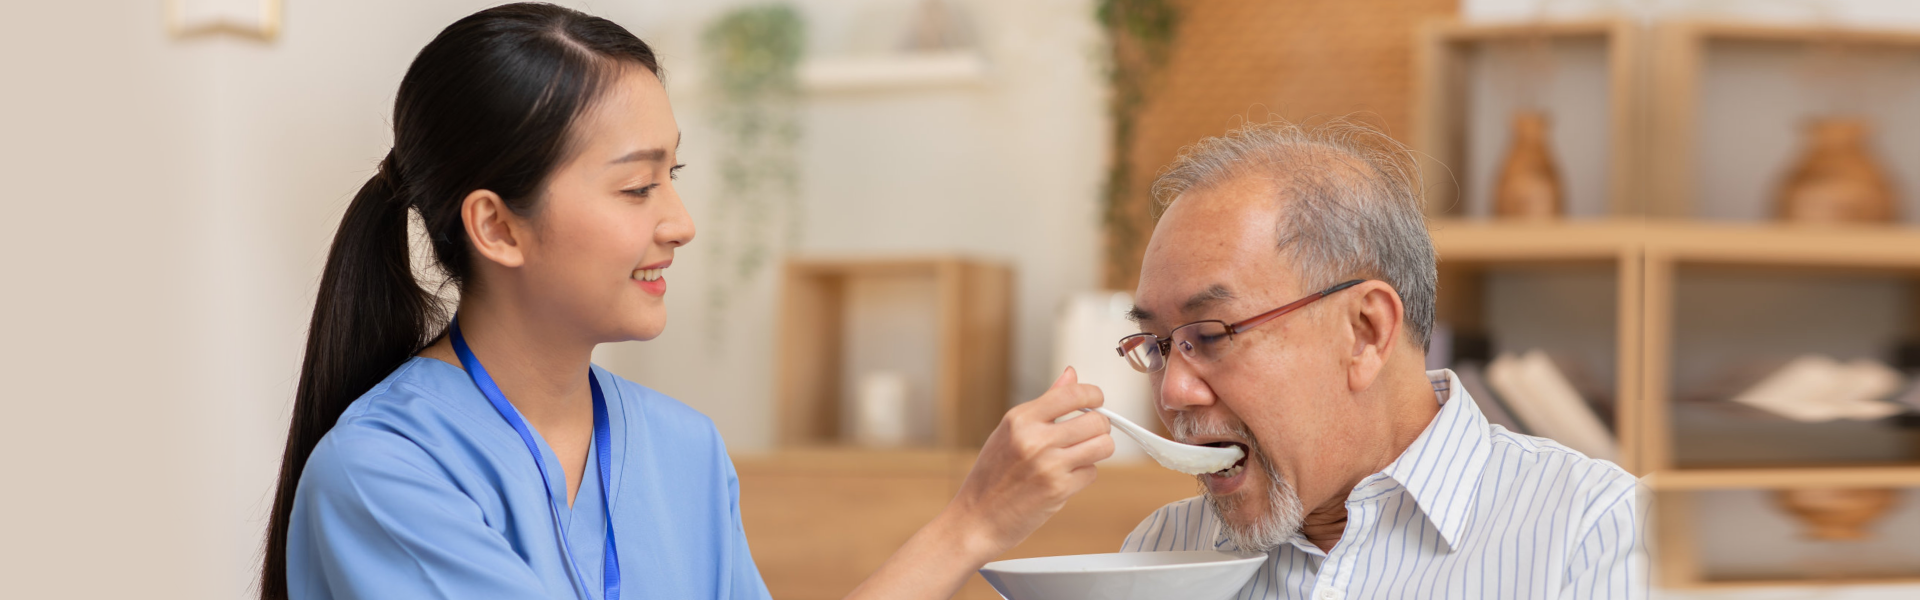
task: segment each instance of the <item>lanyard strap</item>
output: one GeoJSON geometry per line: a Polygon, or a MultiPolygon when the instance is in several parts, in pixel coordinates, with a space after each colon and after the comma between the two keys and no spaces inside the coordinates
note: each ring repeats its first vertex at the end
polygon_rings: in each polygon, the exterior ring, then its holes
{"type": "MultiPolygon", "coordinates": [[[[619,600],[621,581],[617,549],[611,515],[610,488],[611,452],[609,415],[601,387],[590,369],[589,376],[593,408],[593,432],[606,526],[603,568],[604,600],[619,600]]],[[[550,509],[555,518],[556,531],[559,527],[558,510],[544,461],[530,429],[507,400],[465,341],[458,324],[457,314],[450,325],[451,342],[465,370],[482,393],[502,417],[517,433],[531,454],[539,471],[550,509]]],[[[564,554],[577,577],[580,571],[568,552],[565,531],[557,531],[564,554]]]]}

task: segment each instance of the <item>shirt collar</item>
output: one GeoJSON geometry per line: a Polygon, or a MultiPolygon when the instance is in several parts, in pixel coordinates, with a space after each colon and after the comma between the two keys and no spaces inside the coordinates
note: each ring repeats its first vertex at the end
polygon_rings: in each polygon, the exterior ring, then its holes
{"type": "Polygon", "coordinates": [[[1479,481],[1491,453],[1489,423],[1451,370],[1443,369],[1426,372],[1442,409],[1416,440],[1381,473],[1405,488],[1451,549],[1456,547],[1471,515],[1479,481]]]}

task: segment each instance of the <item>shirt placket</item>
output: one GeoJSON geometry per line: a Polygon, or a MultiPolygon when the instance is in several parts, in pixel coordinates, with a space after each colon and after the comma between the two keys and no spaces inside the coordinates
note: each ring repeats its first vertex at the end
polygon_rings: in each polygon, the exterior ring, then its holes
{"type": "Polygon", "coordinates": [[[1398,484],[1383,474],[1378,474],[1365,481],[1350,494],[1345,506],[1348,512],[1347,523],[1340,540],[1327,555],[1316,576],[1313,590],[1308,597],[1314,600],[1345,600],[1352,596],[1353,577],[1365,547],[1379,525],[1380,511],[1383,501],[1398,484]]]}

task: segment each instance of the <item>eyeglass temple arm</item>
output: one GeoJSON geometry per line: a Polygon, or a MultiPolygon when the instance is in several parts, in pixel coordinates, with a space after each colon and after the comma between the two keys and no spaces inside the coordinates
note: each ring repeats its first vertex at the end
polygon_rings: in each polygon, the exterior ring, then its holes
{"type": "Polygon", "coordinates": [[[1243,332],[1287,313],[1305,306],[1334,293],[1354,286],[1367,281],[1364,279],[1355,279],[1340,283],[1268,312],[1231,325],[1228,330],[1230,334],[1243,332]]]}
{"type": "Polygon", "coordinates": [[[1319,292],[1319,295],[1323,297],[1365,282],[1365,279],[1355,279],[1340,283],[1319,292]]]}

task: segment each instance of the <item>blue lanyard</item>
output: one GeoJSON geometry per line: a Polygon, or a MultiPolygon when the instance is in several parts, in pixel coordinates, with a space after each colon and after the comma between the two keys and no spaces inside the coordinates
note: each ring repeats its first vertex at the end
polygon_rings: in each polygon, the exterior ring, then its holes
{"type": "MultiPolygon", "coordinates": [[[[618,600],[620,595],[620,572],[611,512],[610,490],[612,486],[609,474],[611,470],[610,431],[608,412],[601,386],[589,369],[594,417],[593,433],[606,523],[604,561],[604,600],[618,600]]],[[[456,316],[450,326],[451,342],[466,372],[496,410],[518,434],[531,454],[540,473],[550,509],[554,515],[556,530],[559,526],[558,509],[552,496],[552,489],[542,457],[531,431],[502,393],[464,340],[456,316]]],[[[558,532],[563,552],[569,563],[573,563],[564,532],[558,532]]],[[[579,576],[579,567],[573,564],[574,575],[579,576]]]]}

